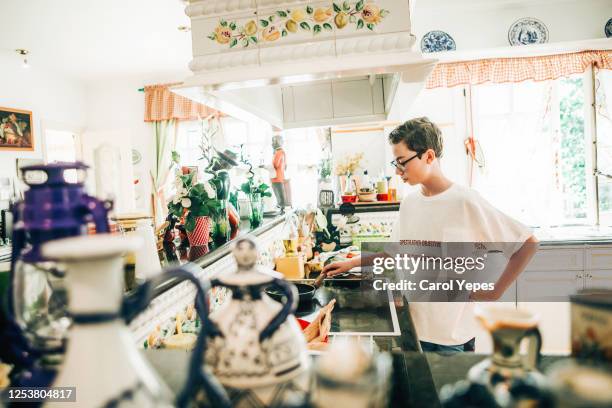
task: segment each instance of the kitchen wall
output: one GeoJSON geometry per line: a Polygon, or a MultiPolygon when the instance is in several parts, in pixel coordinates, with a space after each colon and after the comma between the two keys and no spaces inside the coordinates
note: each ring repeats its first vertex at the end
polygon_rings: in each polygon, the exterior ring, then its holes
{"type": "Polygon", "coordinates": [[[138,90],[145,85],[180,81],[188,75],[184,72],[157,77],[148,77],[144,75],[137,78],[128,77],[93,83],[88,83],[86,87],[87,123],[84,146],[86,152],[94,149],[104,143],[118,147],[121,152],[122,170],[120,188],[124,197],[117,212],[143,211],[148,212],[150,208],[151,181],[149,172],[152,167],[155,155],[155,143],[152,125],[144,122],[144,93],[138,90]],[[132,152],[136,159],[132,163],[132,152]]]}
{"type": "Polygon", "coordinates": [[[612,3],[608,0],[495,0],[466,0],[459,2],[455,0],[428,0],[416,2],[416,9],[413,19],[413,28],[419,42],[424,34],[431,30],[441,30],[450,34],[456,42],[458,52],[467,50],[474,51],[508,46],[507,34],[510,27],[517,19],[524,17],[533,17],[542,21],[549,29],[549,42],[577,41],[600,38],[605,38],[604,29],[606,22],[612,15],[612,3]]]}
{"type": "Polygon", "coordinates": [[[86,122],[85,89],[82,83],[64,77],[51,71],[42,68],[36,65],[36,60],[31,61],[31,66],[23,69],[21,60],[13,53],[0,52],[0,67],[2,67],[0,78],[0,106],[10,108],[29,110],[33,113],[33,126],[35,142],[35,152],[12,152],[0,151],[0,177],[16,177],[15,164],[15,158],[42,159],[43,132],[45,128],[75,131],[83,128],[86,122]]]}

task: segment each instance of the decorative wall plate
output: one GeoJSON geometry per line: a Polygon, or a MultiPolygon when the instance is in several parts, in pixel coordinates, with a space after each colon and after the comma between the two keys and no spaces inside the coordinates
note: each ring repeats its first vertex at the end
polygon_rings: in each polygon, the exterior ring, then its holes
{"type": "Polygon", "coordinates": [[[430,31],[423,36],[421,42],[421,51],[427,53],[446,51],[452,51],[456,50],[456,44],[453,38],[447,33],[443,31],[435,30],[434,31],[430,31]]]}
{"type": "Polygon", "coordinates": [[[546,26],[539,20],[530,17],[526,17],[518,20],[512,24],[508,32],[508,40],[511,46],[547,43],[549,34],[546,26]]]}
{"type": "Polygon", "coordinates": [[[142,158],[142,154],[137,150],[136,149],[132,149],[132,164],[135,165],[141,162],[142,158]]]}
{"type": "Polygon", "coordinates": [[[610,18],[607,22],[604,29],[606,37],[611,39],[612,35],[612,18],[610,18]]]}

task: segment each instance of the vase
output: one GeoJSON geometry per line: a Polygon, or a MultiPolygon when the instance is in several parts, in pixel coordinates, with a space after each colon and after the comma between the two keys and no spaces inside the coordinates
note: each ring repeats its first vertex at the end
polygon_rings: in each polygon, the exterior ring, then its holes
{"type": "Polygon", "coordinates": [[[251,228],[256,228],[261,225],[263,218],[263,202],[262,198],[260,194],[251,194],[249,198],[251,209],[250,224],[251,228]]]}
{"type": "Polygon", "coordinates": [[[212,221],[209,216],[199,216],[195,218],[196,222],[195,228],[191,231],[186,231],[190,246],[203,246],[208,245],[210,238],[211,227],[212,221]]]}
{"type": "Polygon", "coordinates": [[[220,246],[228,242],[230,238],[231,230],[229,223],[227,205],[227,201],[221,201],[222,207],[218,214],[213,217],[213,221],[214,225],[213,230],[213,240],[216,246],[220,246]]]}

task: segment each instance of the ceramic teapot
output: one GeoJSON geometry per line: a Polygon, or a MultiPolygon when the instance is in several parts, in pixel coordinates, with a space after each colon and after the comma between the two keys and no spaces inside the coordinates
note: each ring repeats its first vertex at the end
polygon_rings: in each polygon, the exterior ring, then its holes
{"type": "Polygon", "coordinates": [[[292,406],[290,399],[300,399],[300,393],[307,388],[306,370],[308,365],[305,340],[297,320],[292,316],[297,306],[298,297],[296,287],[283,280],[279,273],[256,266],[258,252],[254,241],[244,238],[237,241],[232,252],[237,264],[237,270],[221,275],[210,282],[213,287],[218,286],[231,290],[231,297],[210,316],[212,325],[202,327],[209,339],[205,357],[205,365],[226,388],[235,407],[266,406],[292,406]],[[280,304],[269,297],[263,290],[271,286],[284,295],[284,304],[280,304]]]}
{"type": "Polygon", "coordinates": [[[542,342],[541,335],[538,328],[538,317],[534,314],[527,310],[495,305],[487,307],[476,307],[475,312],[476,316],[491,335],[493,343],[493,354],[490,359],[485,360],[471,368],[468,374],[468,378],[473,384],[485,385],[501,406],[508,406],[508,401],[519,399],[525,388],[530,388],[529,392],[533,395],[537,395],[546,388],[545,377],[537,371],[537,365],[539,361],[542,342]],[[527,356],[522,356],[521,351],[521,344],[527,340],[527,356]]]}
{"type": "MultiPolygon", "coordinates": [[[[53,383],[52,387],[75,387],[76,402],[53,403],[68,407],[82,406],[91,407],[156,407],[183,406],[187,404],[192,390],[197,387],[205,390],[208,399],[214,407],[230,407],[229,401],[222,387],[199,367],[191,364],[188,384],[177,401],[137,349],[131,333],[126,324],[147,307],[154,294],[154,290],[159,284],[168,280],[189,281],[196,286],[196,308],[204,327],[209,325],[206,293],[199,280],[187,267],[167,271],[141,285],[133,296],[123,299],[123,252],[136,250],[142,242],[138,237],[125,238],[106,234],[92,236],[62,239],[45,244],[42,249],[43,256],[62,262],[66,267],[66,275],[69,297],[68,310],[73,323],[68,332],[68,343],[63,365],[53,383]]],[[[197,340],[193,356],[205,353],[206,339],[202,333],[197,340]]]]}

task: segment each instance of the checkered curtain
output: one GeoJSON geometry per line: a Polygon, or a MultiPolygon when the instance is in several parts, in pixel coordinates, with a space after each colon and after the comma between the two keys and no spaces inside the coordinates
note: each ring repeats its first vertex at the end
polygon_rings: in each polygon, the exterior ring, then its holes
{"type": "Polygon", "coordinates": [[[175,83],[171,84],[153,85],[144,87],[145,95],[145,122],[154,122],[168,120],[196,120],[208,117],[212,115],[219,117],[223,116],[222,113],[205,105],[193,101],[171,92],[169,88],[180,84],[175,83]]]}
{"type": "Polygon", "coordinates": [[[562,77],[584,72],[588,67],[593,66],[600,69],[612,69],[612,50],[592,50],[573,53],[531,57],[484,59],[480,60],[438,64],[426,82],[426,88],[451,87],[470,84],[475,85],[488,82],[493,83],[518,82],[529,80],[539,81],[552,80],[562,77]]]}

